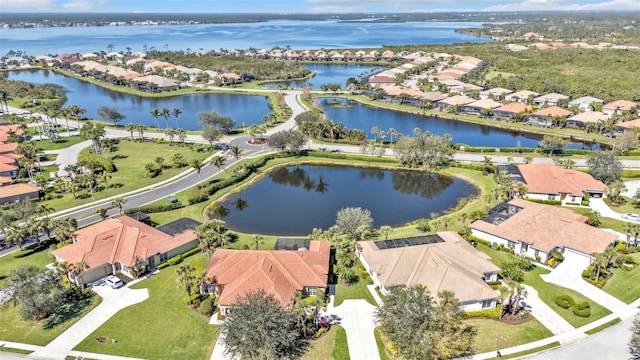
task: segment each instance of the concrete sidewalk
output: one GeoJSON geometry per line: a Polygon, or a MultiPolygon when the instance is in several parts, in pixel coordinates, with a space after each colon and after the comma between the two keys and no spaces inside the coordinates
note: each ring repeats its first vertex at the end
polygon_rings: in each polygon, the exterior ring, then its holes
{"type": "Polygon", "coordinates": [[[64,359],[75,347],[114,315],[122,309],[145,300],[149,297],[148,289],[140,289],[134,290],[126,287],[118,289],[113,289],[105,285],[101,285],[93,288],[94,291],[103,298],[103,302],[64,332],[44,347],[30,354],[29,357],[41,359],[64,359]]]}
{"type": "Polygon", "coordinates": [[[526,285],[523,285],[527,292],[527,296],[521,302],[522,306],[528,311],[541,323],[555,335],[567,333],[576,329],[540,299],[536,290],[530,286],[526,285]]]}

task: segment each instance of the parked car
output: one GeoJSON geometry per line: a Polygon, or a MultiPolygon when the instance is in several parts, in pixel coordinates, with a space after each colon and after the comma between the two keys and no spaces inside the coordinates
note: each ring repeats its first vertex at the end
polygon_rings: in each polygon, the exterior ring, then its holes
{"type": "Polygon", "coordinates": [[[124,282],[120,279],[112,274],[105,279],[105,283],[114,289],[124,286],[124,282]]]}
{"type": "Polygon", "coordinates": [[[639,214],[627,213],[628,214],[623,214],[622,217],[624,219],[636,222],[640,222],[640,216],[639,214]]]}

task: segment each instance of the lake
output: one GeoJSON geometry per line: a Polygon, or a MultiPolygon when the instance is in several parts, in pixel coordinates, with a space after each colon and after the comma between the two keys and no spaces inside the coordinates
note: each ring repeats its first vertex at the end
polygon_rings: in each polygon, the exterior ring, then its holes
{"type": "Polygon", "coordinates": [[[298,236],[310,234],[314,228],[326,229],[335,224],[336,213],[343,207],[360,207],[371,210],[375,228],[383,225],[400,226],[420,218],[427,218],[434,212],[440,213],[454,206],[461,199],[478,193],[477,188],[467,181],[457,178],[414,171],[398,171],[332,166],[301,165],[275,169],[253,185],[239,193],[231,196],[223,205],[226,215],[220,218],[226,221],[229,228],[235,231],[275,235],[298,236]]]}
{"type": "Polygon", "coordinates": [[[139,26],[62,27],[40,28],[0,28],[0,54],[4,55],[10,50],[23,50],[29,55],[75,53],[81,53],[105,50],[109,44],[114,44],[114,51],[125,51],[128,46],[134,51],[142,51],[146,48],[192,51],[219,49],[247,49],[251,47],[268,49],[289,46],[294,49],[335,49],[376,48],[385,45],[424,44],[448,44],[464,42],[487,42],[492,40],[460,33],[455,33],[454,29],[464,27],[481,27],[482,23],[472,22],[421,22],[385,23],[322,21],[276,20],[268,22],[215,24],[139,26]]]}
{"type": "MultiPolygon", "coordinates": [[[[231,117],[237,122],[236,126],[259,124],[263,123],[262,117],[271,111],[268,107],[268,97],[231,94],[196,94],[159,98],[150,98],[116,92],[70,77],[48,71],[35,70],[37,71],[21,71],[9,73],[9,79],[26,81],[30,83],[41,84],[50,83],[59,85],[66,89],[67,101],[65,105],[75,104],[87,109],[86,117],[97,118],[97,109],[102,106],[114,107],[127,116],[121,123],[140,123],[150,126],[155,126],[155,120],[149,113],[151,109],[165,107],[170,110],[175,107],[183,111],[178,121],[181,128],[188,130],[201,130],[202,126],[197,120],[198,113],[205,111],[215,111],[219,114],[231,117]]],[[[164,117],[158,117],[159,128],[166,128],[164,117]]],[[[176,119],[172,116],[169,120],[170,127],[176,127],[176,119]]]]}
{"type": "Polygon", "coordinates": [[[298,89],[305,86],[318,89],[322,84],[337,83],[344,87],[346,86],[346,80],[352,77],[357,78],[383,70],[385,68],[370,66],[347,64],[305,64],[302,66],[314,72],[316,76],[304,81],[271,82],[263,84],[262,87],[269,88],[280,88],[278,87],[298,89]]]}
{"type": "MultiPolygon", "coordinates": [[[[413,135],[413,129],[417,127],[421,129],[441,136],[448,132],[453,138],[452,143],[460,143],[472,146],[501,147],[516,147],[519,143],[520,147],[537,147],[541,137],[475,124],[452,120],[371,107],[357,102],[348,102],[342,98],[325,98],[320,101],[328,118],[338,122],[342,122],[348,128],[363,130],[372,140],[375,136],[369,131],[375,126],[386,132],[392,127],[399,133],[405,135],[413,135]],[[336,101],[340,106],[332,106],[328,103],[336,101]]],[[[574,148],[581,147],[577,143],[568,147],[574,148]]]]}

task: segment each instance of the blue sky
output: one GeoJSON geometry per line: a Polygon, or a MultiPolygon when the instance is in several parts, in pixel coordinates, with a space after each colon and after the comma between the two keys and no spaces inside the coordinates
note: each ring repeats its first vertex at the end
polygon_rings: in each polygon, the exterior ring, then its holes
{"type": "Polygon", "coordinates": [[[189,12],[212,13],[262,12],[269,13],[316,13],[339,12],[402,12],[425,11],[528,11],[579,10],[640,10],[640,0],[465,0],[459,1],[441,0],[285,0],[92,0],[0,0],[0,12],[118,12],[189,12]]]}

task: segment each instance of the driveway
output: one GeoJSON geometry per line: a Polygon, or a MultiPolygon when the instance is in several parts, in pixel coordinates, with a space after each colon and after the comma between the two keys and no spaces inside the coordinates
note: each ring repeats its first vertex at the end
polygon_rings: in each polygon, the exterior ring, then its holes
{"type": "Polygon", "coordinates": [[[640,189],[640,180],[630,180],[624,182],[625,186],[626,186],[627,190],[622,192],[622,195],[629,197],[633,197],[640,189]]]}
{"type": "Polygon", "coordinates": [[[375,323],[374,316],[375,307],[364,300],[359,299],[357,300],[345,300],[340,306],[336,307],[328,306],[327,310],[328,314],[337,316],[339,320],[337,323],[344,328],[346,332],[350,358],[352,360],[378,360],[380,359],[374,334],[375,323]]]}
{"type": "Polygon", "coordinates": [[[127,307],[141,302],[149,298],[148,289],[138,289],[134,290],[126,287],[118,289],[113,289],[105,285],[100,285],[92,288],[95,292],[103,298],[102,302],[98,306],[43,348],[29,355],[29,357],[40,359],[64,359],[72,350],[76,346],[119,311],[127,307]]]}

